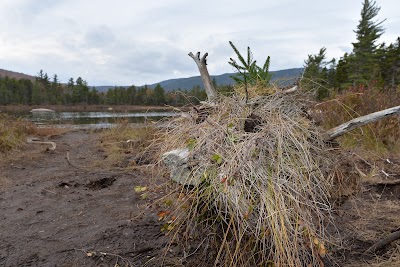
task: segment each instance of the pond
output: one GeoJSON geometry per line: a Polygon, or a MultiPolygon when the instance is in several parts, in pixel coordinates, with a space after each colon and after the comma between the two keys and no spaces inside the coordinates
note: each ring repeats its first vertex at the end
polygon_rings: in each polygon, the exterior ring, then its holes
{"type": "Polygon", "coordinates": [[[142,123],[152,121],[158,121],[167,117],[179,116],[182,114],[178,112],[164,111],[128,112],[104,111],[99,112],[44,112],[32,113],[28,112],[24,113],[18,112],[9,112],[8,114],[24,118],[40,126],[50,125],[57,126],[71,125],[76,128],[107,128],[123,122],[134,123],[142,123]]]}

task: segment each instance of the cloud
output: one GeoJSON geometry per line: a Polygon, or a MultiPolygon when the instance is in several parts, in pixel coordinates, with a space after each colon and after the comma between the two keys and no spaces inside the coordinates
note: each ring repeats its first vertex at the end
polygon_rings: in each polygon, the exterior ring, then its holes
{"type": "MultiPolygon", "coordinates": [[[[0,67],[30,74],[35,74],[41,69],[52,74],[56,72],[63,81],[80,76],[88,81],[89,85],[114,84],[121,85],[153,83],[166,79],[198,75],[198,70],[194,62],[187,56],[188,52],[209,52],[209,70],[211,74],[220,74],[234,71],[227,63],[230,57],[235,56],[227,41],[233,41],[240,51],[245,53],[247,45],[251,47],[255,58],[261,63],[271,55],[271,70],[275,70],[302,66],[307,55],[318,53],[320,48],[327,47],[327,58],[338,57],[351,50],[351,42],[355,40],[354,30],[357,24],[361,7],[360,2],[340,0],[332,2],[307,0],[255,1],[244,5],[240,0],[226,0],[216,1],[206,0],[189,2],[181,0],[149,1],[137,1],[119,0],[112,2],[105,0],[67,0],[63,1],[3,0],[0,12],[0,23],[3,27],[0,33],[0,67]]],[[[395,12],[398,1],[387,0],[382,3],[382,18],[387,18],[385,25],[387,32],[385,38],[393,42],[399,34],[400,23],[395,12]]]]}

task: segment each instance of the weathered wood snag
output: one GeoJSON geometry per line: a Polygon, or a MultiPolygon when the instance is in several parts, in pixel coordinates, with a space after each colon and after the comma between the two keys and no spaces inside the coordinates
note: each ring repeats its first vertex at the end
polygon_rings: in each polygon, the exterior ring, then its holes
{"type": "Polygon", "coordinates": [[[215,98],[217,94],[215,89],[212,84],[209,73],[208,74],[206,59],[208,55],[206,52],[200,60],[200,52],[197,52],[196,57],[191,51],[188,55],[194,60],[198,67],[204,86],[208,99],[210,102],[215,98]]]}
{"type": "Polygon", "coordinates": [[[325,134],[324,138],[327,142],[333,140],[347,132],[367,124],[373,122],[374,122],[389,116],[399,114],[400,116],[400,106],[396,106],[391,108],[376,112],[360,117],[354,119],[340,125],[332,129],[328,130],[325,134]]]}

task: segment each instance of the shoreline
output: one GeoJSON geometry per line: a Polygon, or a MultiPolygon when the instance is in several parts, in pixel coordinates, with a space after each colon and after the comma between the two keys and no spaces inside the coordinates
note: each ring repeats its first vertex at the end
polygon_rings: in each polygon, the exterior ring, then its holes
{"type": "Polygon", "coordinates": [[[28,112],[33,109],[42,108],[50,109],[59,112],[69,112],[102,111],[111,111],[109,110],[121,112],[128,111],[171,111],[177,109],[187,110],[187,107],[158,106],[149,106],[127,105],[0,105],[0,112],[28,112]]]}

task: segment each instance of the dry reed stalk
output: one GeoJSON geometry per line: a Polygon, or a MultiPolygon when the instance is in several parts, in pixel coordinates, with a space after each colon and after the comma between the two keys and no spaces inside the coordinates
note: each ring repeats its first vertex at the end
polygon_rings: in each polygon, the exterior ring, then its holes
{"type": "Polygon", "coordinates": [[[179,118],[172,120],[166,133],[163,151],[187,147],[190,151],[189,163],[192,167],[193,174],[201,173],[201,184],[197,187],[182,187],[184,197],[178,199],[176,217],[171,224],[188,237],[198,230],[209,233],[210,238],[218,239],[219,252],[215,255],[215,264],[221,266],[320,266],[322,262],[321,258],[327,253],[325,245],[329,240],[326,229],[330,216],[331,207],[329,201],[332,184],[332,178],[329,174],[334,162],[325,151],[325,144],[320,133],[313,123],[304,117],[304,109],[299,93],[288,95],[276,92],[251,98],[247,106],[240,96],[222,97],[213,107],[202,107],[209,113],[206,119],[199,120],[197,111],[192,111],[187,118],[179,118]],[[253,117],[258,118],[251,132],[245,132],[245,124],[253,117]]]}

